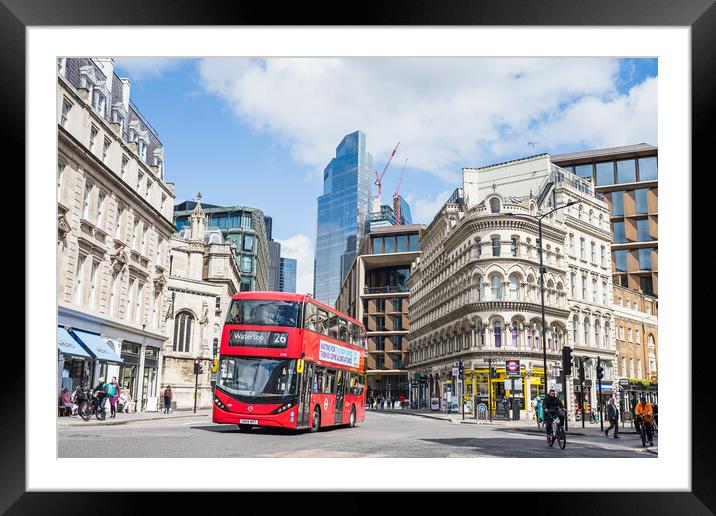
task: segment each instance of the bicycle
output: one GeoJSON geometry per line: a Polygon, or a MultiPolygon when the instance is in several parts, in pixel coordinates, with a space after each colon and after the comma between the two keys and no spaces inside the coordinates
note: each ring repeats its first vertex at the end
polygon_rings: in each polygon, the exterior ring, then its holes
{"type": "Polygon", "coordinates": [[[591,412],[590,415],[589,420],[590,424],[594,424],[599,422],[599,414],[596,412],[591,412]]]}
{"type": "Polygon", "coordinates": [[[100,399],[97,392],[93,392],[91,397],[87,397],[79,404],[78,413],[84,421],[89,421],[93,415],[93,413],[98,420],[105,420],[106,416],[106,412],[104,408],[106,397],[100,399]]]}
{"type": "Polygon", "coordinates": [[[637,431],[640,435],[642,443],[642,447],[646,447],[647,440],[648,438],[646,430],[646,425],[651,425],[652,433],[652,437],[654,433],[654,427],[653,423],[646,422],[642,416],[638,415],[635,419],[635,427],[637,431]]]}
{"type": "Polygon", "coordinates": [[[565,449],[566,445],[566,435],[562,421],[565,416],[564,411],[562,411],[562,416],[561,418],[558,416],[553,419],[551,427],[551,434],[547,434],[547,440],[549,447],[553,447],[555,439],[561,449],[565,449]]]}

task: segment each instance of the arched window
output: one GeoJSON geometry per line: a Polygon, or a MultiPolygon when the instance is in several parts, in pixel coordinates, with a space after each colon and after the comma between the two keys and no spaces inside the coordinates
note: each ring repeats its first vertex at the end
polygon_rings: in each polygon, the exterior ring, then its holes
{"type": "Polygon", "coordinates": [[[500,211],[500,202],[498,198],[494,197],[490,199],[490,209],[491,213],[499,213],[500,211]]]}
{"type": "Polygon", "coordinates": [[[574,314],[573,321],[573,326],[572,331],[573,329],[573,344],[577,346],[578,340],[578,316],[574,314]]]}
{"type": "Polygon", "coordinates": [[[498,275],[493,275],[491,278],[491,292],[493,300],[502,300],[501,283],[501,277],[498,275]]]}
{"type": "Polygon", "coordinates": [[[478,301],[482,301],[484,297],[482,276],[477,276],[475,287],[476,295],[476,300],[478,301]]]}
{"type": "Polygon", "coordinates": [[[494,324],[495,347],[501,347],[502,343],[502,324],[500,321],[496,321],[494,324]]]}
{"type": "Polygon", "coordinates": [[[589,346],[590,342],[591,325],[588,317],[585,317],[584,322],[584,343],[583,341],[584,346],[589,346]]]}
{"type": "Polygon", "coordinates": [[[600,322],[598,319],[595,323],[594,329],[595,339],[594,341],[595,347],[598,347],[600,342],[600,329],[599,331],[600,326],[600,322]]]}
{"type": "Polygon", "coordinates": [[[517,348],[518,342],[518,336],[517,323],[513,323],[511,327],[512,346],[517,348]]]}
{"type": "Polygon", "coordinates": [[[501,245],[500,238],[498,237],[494,237],[491,239],[492,245],[492,255],[498,257],[500,256],[501,245]]]}
{"type": "Polygon", "coordinates": [[[610,333],[610,327],[609,322],[605,323],[604,336],[604,340],[603,347],[606,349],[610,348],[609,347],[610,333]]]}
{"type": "Polygon", "coordinates": [[[519,279],[516,274],[512,274],[509,278],[510,283],[509,286],[509,300],[517,300],[518,298],[519,279]]]}
{"type": "Polygon", "coordinates": [[[194,319],[191,313],[187,312],[181,312],[175,316],[173,343],[173,350],[181,352],[191,352],[191,338],[194,319]]]}

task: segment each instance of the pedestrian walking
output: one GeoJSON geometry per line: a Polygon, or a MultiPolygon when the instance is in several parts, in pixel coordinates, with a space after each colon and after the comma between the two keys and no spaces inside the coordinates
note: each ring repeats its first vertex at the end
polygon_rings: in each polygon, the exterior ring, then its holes
{"type": "Polygon", "coordinates": [[[610,425],[605,431],[605,434],[608,438],[609,431],[614,427],[614,437],[615,439],[619,438],[618,433],[618,411],[617,407],[615,403],[615,398],[612,397],[607,404],[607,415],[610,425]]]}
{"type": "Polygon", "coordinates": [[[384,408],[385,403],[385,399],[382,394],[379,397],[379,401],[380,409],[383,410],[384,408]]]}
{"type": "Polygon", "coordinates": [[[110,405],[110,418],[114,418],[116,415],[116,409],[117,401],[119,397],[119,386],[116,377],[112,377],[110,383],[106,384],[107,392],[108,397],[110,405]]]}
{"type": "Polygon", "coordinates": [[[164,414],[168,414],[171,407],[171,403],[173,398],[173,393],[172,389],[170,385],[169,386],[168,384],[163,393],[164,407],[164,414]]]}

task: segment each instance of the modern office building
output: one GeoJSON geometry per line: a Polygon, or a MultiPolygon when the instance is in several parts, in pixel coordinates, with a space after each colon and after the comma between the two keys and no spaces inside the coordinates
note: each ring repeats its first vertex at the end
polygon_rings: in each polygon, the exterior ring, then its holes
{"type": "Polygon", "coordinates": [[[317,200],[317,223],[314,276],[314,292],[315,298],[329,305],[333,305],[339,293],[342,282],[355,257],[366,230],[366,223],[370,208],[370,194],[372,175],[372,158],[366,150],[366,138],[364,133],[358,131],[345,136],[337,148],[335,156],[324,170],[323,193],[317,200]]]}
{"type": "Polygon", "coordinates": [[[407,358],[408,346],[407,335],[411,328],[409,317],[409,294],[407,281],[410,274],[411,263],[420,255],[420,240],[424,226],[411,224],[380,227],[365,236],[360,253],[354,260],[343,283],[336,304],[337,309],[364,323],[367,331],[367,371],[369,395],[401,396],[409,397],[408,363],[407,358]]]}
{"type": "Polygon", "coordinates": [[[281,257],[280,260],[278,290],[282,292],[296,292],[297,259],[294,259],[281,257]]]}
{"type": "Polygon", "coordinates": [[[269,250],[268,286],[266,290],[273,291],[280,291],[279,285],[280,279],[280,275],[281,259],[280,255],[281,251],[281,247],[280,243],[270,239],[268,243],[269,250]]]}
{"type": "MultiPolygon", "coordinates": [[[[592,375],[598,356],[605,368],[604,391],[611,390],[615,355],[611,301],[610,237],[607,205],[590,183],[552,164],[548,153],[479,168],[463,168],[464,189],[457,189],[426,229],[421,242],[422,255],[413,266],[410,278],[410,370],[428,381],[416,388],[415,397],[442,399],[447,389],[454,395],[457,391],[453,369],[461,358],[467,371],[463,391],[469,398],[487,405],[510,391],[506,373],[506,359],[520,360],[519,382],[515,388],[515,401],[530,412],[532,398],[545,393],[542,337],[546,345],[548,385],[561,392],[561,382],[555,381],[561,368],[561,348],[568,344],[573,348],[575,357],[586,357],[585,401],[593,402],[597,386],[592,375]],[[576,203],[542,219],[546,327],[542,329],[537,215],[571,202],[576,203]]],[[[575,384],[569,380],[565,398],[574,409],[575,384]]]]}
{"type": "MultiPolygon", "coordinates": [[[[241,291],[254,291],[267,290],[269,281],[269,241],[266,228],[266,218],[260,209],[241,206],[230,206],[226,207],[202,204],[204,212],[208,218],[208,229],[216,228],[220,229],[225,242],[232,241],[235,245],[235,257],[241,273],[241,291]]],[[[174,219],[177,231],[181,231],[183,227],[189,225],[192,210],[196,207],[196,201],[186,201],[174,207],[174,219]]]]}
{"type": "Polygon", "coordinates": [[[582,178],[592,181],[596,191],[603,194],[610,208],[610,221],[613,234],[612,251],[613,279],[614,285],[642,291],[646,296],[658,296],[658,147],[642,143],[636,145],[592,150],[552,156],[552,162],[582,178]]]}
{"type": "Polygon", "coordinates": [[[412,224],[412,218],[409,205],[402,196],[398,196],[398,200],[400,208],[400,215],[398,219],[393,205],[381,205],[378,210],[374,204],[373,210],[369,215],[367,223],[367,234],[378,228],[400,224],[412,224]]]}
{"type": "Polygon", "coordinates": [[[207,219],[197,195],[198,202],[192,211],[189,224],[173,235],[170,241],[170,267],[167,285],[169,290],[169,305],[166,315],[168,323],[169,338],[163,352],[161,392],[168,385],[172,386],[177,409],[192,409],[194,402],[194,390],[197,386],[197,407],[203,408],[212,406],[211,387],[216,374],[211,372],[212,359],[217,358],[223,324],[230,299],[240,288],[240,272],[235,258],[236,252],[233,242],[225,242],[220,228],[207,229],[207,219]],[[197,358],[203,362],[203,373],[196,378],[192,365],[197,358]]]}
{"type": "Polygon", "coordinates": [[[164,172],[164,149],[158,134],[130,99],[130,81],[117,75],[111,58],[58,58],[57,63],[57,217],[58,387],[95,386],[100,375],[108,379],[115,376],[136,402],[139,410],[156,410],[162,353],[167,337],[166,309],[169,260],[169,241],[175,229],[172,223],[173,184],[166,182],[164,172]]]}

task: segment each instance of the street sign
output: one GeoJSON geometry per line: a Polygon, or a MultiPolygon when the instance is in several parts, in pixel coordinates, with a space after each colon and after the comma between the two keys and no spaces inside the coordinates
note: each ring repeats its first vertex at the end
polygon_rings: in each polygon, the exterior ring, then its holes
{"type": "Polygon", "coordinates": [[[620,378],[619,380],[619,384],[622,385],[628,385],[629,383],[629,382],[628,378],[620,378]]]}
{"type": "Polygon", "coordinates": [[[453,367],[452,370],[452,376],[458,376],[459,369],[457,368],[459,367],[453,367]]]}
{"type": "Polygon", "coordinates": [[[506,360],[505,371],[507,376],[520,376],[520,360],[510,359],[506,360]]]}
{"type": "Polygon", "coordinates": [[[509,390],[522,391],[522,379],[520,378],[516,378],[514,379],[506,379],[504,382],[504,386],[505,390],[509,390]],[[512,387],[512,383],[514,380],[514,388],[512,387]]]}
{"type": "Polygon", "coordinates": [[[557,392],[562,392],[562,385],[560,382],[549,379],[548,382],[548,390],[554,390],[557,392]]]}

